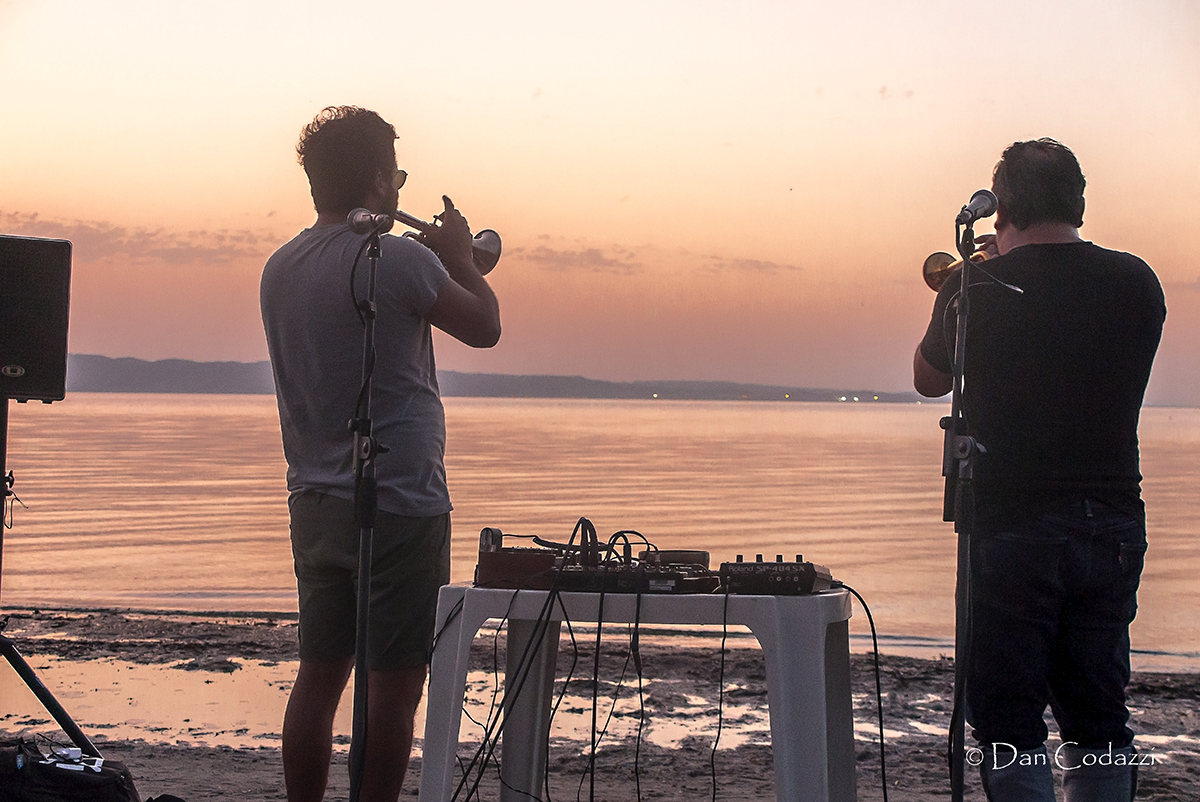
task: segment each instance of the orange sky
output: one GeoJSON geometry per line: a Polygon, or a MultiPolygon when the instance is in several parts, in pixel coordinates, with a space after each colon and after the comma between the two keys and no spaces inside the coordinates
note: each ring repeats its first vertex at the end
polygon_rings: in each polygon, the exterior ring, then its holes
{"type": "Polygon", "coordinates": [[[910,358],[934,299],[918,276],[928,252],[952,249],[953,215],[989,175],[1002,148],[1013,140],[1052,135],[1076,150],[1089,180],[1085,238],[1146,257],[1166,286],[1169,321],[1149,394],[1152,403],[1200,403],[1200,271],[1191,237],[1200,168],[1200,5],[1184,0],[1109,2],[1016,2],[988,7],[946,2],[682,2],[377,4],[348,14],[317,3],[0,2],[0,95],[8,112],[0,133],[0,233],[69,237],[74,243],[71,351],[121,357],[254,360],[266,358],[257,309],[257,279],[267,254],[313,220],[306,182],[292,151],[300,128],[325,104],[352,103],[376,109],[398,127],[400,162],[410,173],[401,208],[428,218],[450,193],[475,226],[500,230],[507,253],[492,278],[502,303],[505,337],[493,351],[475,352],[442,338],[439,366],[476,371],[577,374],[610,379],[691,378],[899,390],[908,387],[910,358]]]}

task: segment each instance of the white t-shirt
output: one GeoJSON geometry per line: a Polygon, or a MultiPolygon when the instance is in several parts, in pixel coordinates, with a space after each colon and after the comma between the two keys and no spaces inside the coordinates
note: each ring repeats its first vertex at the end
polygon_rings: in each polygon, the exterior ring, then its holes
{"type": "MultiPolygon", "coordinates": [[[[353,434],[348,428],[362,384],[364,330],[352,298],[366,299],[369,268],[365,252],[355,270],[355,295],[350,290],[351,267],[365,239],[343,224],[308,228],[270,257],[262,273],[260,303],[275,383],[290,493],[313,490],[348,499],[353,499],[353,434]]],[[[423,319],[449,275],[431,250],[409,239],[383,235],[376,290],[377,310],[371,416],[377,441],[390,450],[376,459],[379,510],[409,516],[436,516],[451,511],[444,470],[445,422],[438,389],[430,325],[423,319]]]]}

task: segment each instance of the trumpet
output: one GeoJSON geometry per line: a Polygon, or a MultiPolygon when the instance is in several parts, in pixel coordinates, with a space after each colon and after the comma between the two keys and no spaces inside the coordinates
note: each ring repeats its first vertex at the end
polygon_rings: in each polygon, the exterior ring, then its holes
{"type": "MultiPolygon", "coordinates": [[[[472,253],[474,262],[481,275],[486,275],[492,271],[500,259],[502,247],[501,239],[498,233],[491,229],[484,229],[474,235],[472,245],[472,253]]],[[[437,223],[428,223],[401,210],[397,210],[391,215],[394,220],[423,234],[437,227],[437,223]]],[[[404,235],[411,236],[411,232],[404,235]]]]}
{"type": "MultiPolygon", "coordinates": [[[[956,259],[946,252],[936,252],[927,257],[923,265],[922,272],[926,284],[937,293],[951,273],[963,266],[963,259],[956,259]]],[[[979,263],[989,258],[989,254],[985,251],[981,250],[971,254],[970,259],[973,263],[979,263]]]]}

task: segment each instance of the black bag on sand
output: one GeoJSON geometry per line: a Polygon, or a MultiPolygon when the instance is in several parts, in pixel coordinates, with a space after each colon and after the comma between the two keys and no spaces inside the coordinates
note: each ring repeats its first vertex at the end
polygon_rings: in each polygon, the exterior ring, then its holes
{"type": "Polygon", "coordinates": [[[79,750],[59,749],[45,756],[36,745],[24,740],[0,742],[0,802],[141,802],[129,770],[120,762],[77,755],[79,750]]]}

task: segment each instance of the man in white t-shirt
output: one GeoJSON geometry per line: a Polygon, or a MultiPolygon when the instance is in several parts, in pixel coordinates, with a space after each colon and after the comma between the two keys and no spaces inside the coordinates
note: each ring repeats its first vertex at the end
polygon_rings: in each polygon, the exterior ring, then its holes
{"type": "MultiPolygon", "coordinates": [[[[297,151],[310,183],[318,220],[271,256],[263,271],[260,300],[276,388],[288,479],[291,534],[300,605],[300,666],[283,725],[283,760],[289,802],[321,801],[328,780],[334,714],[355,662],[358,529],[354,508],[354,437],[346,423],[357,416],[362,375],[363,323],[355,303],[366,298],[368,271],[362,248],[366,236],[351,232],[346,215],[360,207],[377,214],[395,212],[405,173],[396,167],[394,128],[374,112],[354,107],[329,107],[303,130],[297,151]]],[[[473,262],[471,230],[447,197],[441,225],[417,241],[383,235],[377,285],[376,353],[370,410],[377,442],[389,449],[375,460],[379,510],[373,540],[371,620],[368,629],[368,736],[360,799],[394,802],[400,793],[411,749],[414,716],[422,692],[432,640],[437,592],[449,579],[450,505],[443,462],[445,426],[434,361],[431,324],[473,347],[492,347],[501,334],[497,299],[473,262]]]]}

